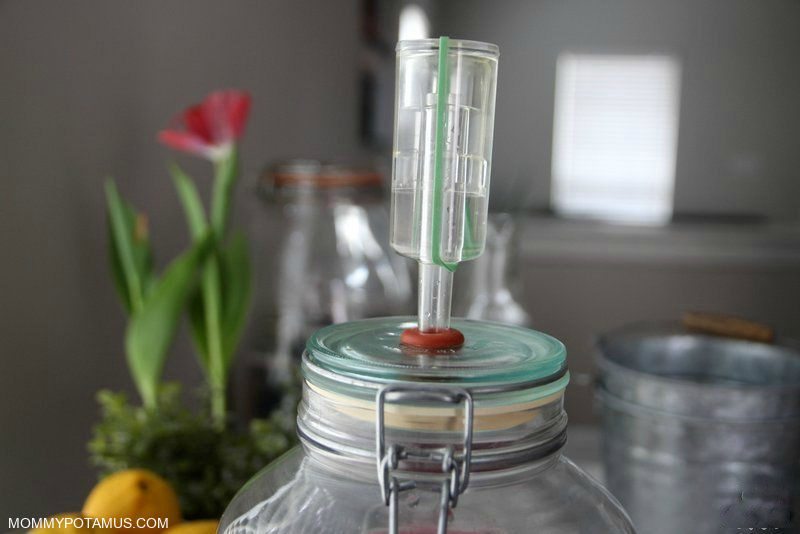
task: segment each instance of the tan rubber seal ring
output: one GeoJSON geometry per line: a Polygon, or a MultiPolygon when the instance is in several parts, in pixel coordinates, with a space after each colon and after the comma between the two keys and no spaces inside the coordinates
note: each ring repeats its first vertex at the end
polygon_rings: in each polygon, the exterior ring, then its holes
{"type": "MultiPolygon", "coordinates": [[[[387,426],[399,429],[433,431],[459,431],[463,429],[463,409],[450,406],[437,407],[429,406],[414,406],[394,404],[385,404],[385,420],[387,426]]],[[[564,389],[550,395],[528,402],[506,405],[483,407],[476,407],[474,415],[473,425],[474,431],[483,431],[504,430],[531,421],[539,415],[540,409],[564,396],[564,389]]],[[[375,403],[369,400],[357,399],[326,390],[306,380],[306,385],[315,393],[334,403],[339,412],[359,420],[371,422],[375,420],[375,403]]]]}

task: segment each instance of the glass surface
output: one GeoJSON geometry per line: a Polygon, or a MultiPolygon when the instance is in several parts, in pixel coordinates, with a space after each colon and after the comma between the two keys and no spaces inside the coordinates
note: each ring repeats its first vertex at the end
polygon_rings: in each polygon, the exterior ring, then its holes
{"type": "MultiPolygon", "coordinates": [[[[635,532],[625,513],[606,490],[561,454],[557,453],[538,462],[497,475],[474,476],[469,488],[451,512],[448,534],[626,534],[635,532]]],[[[255,477],[234,500],[222,519],[220,532],[227,534],[351,534],[374,534],[387,532],[387,507],[381,502],[376,478],[365,478],[335,469],[298,448],[255,477]]],[[[439,496],[436,488],[419,487],[400,494],[400,534],[435,534],[439,496]]]]}
{"type": "Polygon", "coordinates": [[[323,326],[362,318],[409,312],[412,308],[412,289],[407,263],[388,248],[387,216],[379,175],[309,162],[282,166],[267,176],[275,186],[269,198],[271,205],[281,209],[280,225],[269,228],[270,233],[279,232],[283,236],[280,251],[275,251],[278,275],[274,281],[277,321],[271,366],[272,378],[282,381],[293,375],[304,345],[311,333],[323,326]]]}
{"type": "Polygon", "coordinates": [[[518,247],[516,236],[516,225],[512,215],[505,213],[494,213],[489,216],[487,231],[487,241],[486,252],[474,262],[471,291],[473,295],[466,315],[471,319],[485,320],[530,327],[531,318],[520,303],[514,297],[514,292],[510,289],[514,282],[510,280],[510,265],[515,258],[518,247]]]}
{"type": "Polygon", "coordinates": [[[566,352],[563,344],[548,334],[514,326],[455,318],[451,324],[465,335],[465,343],[462,347],[433,352],[417,350],[400,344],[400,336],[404,329],[417,325],[413,318],[391,317],[363,320],[320,329],[309,340],[307,346],[309,361],[342,376],[378,382],[409,382],[432,381],[454,385],[486,386],[501,384],[509,387],[554,376],[562,372],[566,364],[566,352]]]}

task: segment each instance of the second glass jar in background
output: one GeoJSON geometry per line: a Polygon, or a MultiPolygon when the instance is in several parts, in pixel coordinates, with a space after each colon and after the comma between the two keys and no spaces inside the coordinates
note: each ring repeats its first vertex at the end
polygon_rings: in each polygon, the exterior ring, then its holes
{"type": "MultiPolygon", "coordinates": [[[[268,356],[268,372],[273,382],[282,382],[290,379],[308,336],[321,326],[362,318],[409,312],[411,308],[412,294],[407,262],[389,250],[387,220],[381,174],[373,168],[324,164],[311,160],[295,160],[273,165],[261,178],[262,193],[269,204],[280,212],[276,228],[269,228],[272,241],[280,233],[280,244],[273,255],[271,297],[275,321],[268,356]]],[[[270,254],[262,249],[259,254],[270,254]]]]}

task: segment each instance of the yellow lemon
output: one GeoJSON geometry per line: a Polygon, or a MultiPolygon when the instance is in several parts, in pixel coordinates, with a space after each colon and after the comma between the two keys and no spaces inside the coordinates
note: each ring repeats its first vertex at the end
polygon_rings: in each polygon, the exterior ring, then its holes
{"type": "Polygon", "coordinates": [[[94,524],[95,528],[99,526],[103,529],[122,533],[132,531],[142,534],[155,534],[180,523],[181,516],[178,498],[174,490],[168,482],[153,472],[143,469],[129,469],[114,473],[105,478],[94,487],[85,501],[82,512],[87,517],[103,520],[94,524]]]}
{"type": "Polygon", "coordinates": [[[219,520],[197,520],[195,521],[188,521],[165,530],[163,534],[216,534],[219,523],[219,520]]]}
{"type": "Polygon", "coordinates": [[[63,513],[48,518],[41,527],[29,530],[29,534],[51,534],[55,533],[64,534],[90,534],[94,532],[90,520],[86,519],[79,513],[63,513]]]}

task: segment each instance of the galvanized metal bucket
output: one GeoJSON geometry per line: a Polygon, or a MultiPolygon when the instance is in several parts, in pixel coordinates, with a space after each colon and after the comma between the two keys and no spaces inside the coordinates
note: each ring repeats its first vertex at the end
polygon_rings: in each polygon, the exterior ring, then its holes
{"type": "Polygon", "coordinates": [[[799,473],[800,443],[800,352],[796,348],[730,339],[686,332],[677,325],[641,325],[613,331],[599,338],[597,355],[598,373],[597,393],[603,413],[604,458],[607,486],[629,512],[640,532],[649,534],[770,532],[783,533],[800,531],[797,518],[792,515],[799,473]]]}

